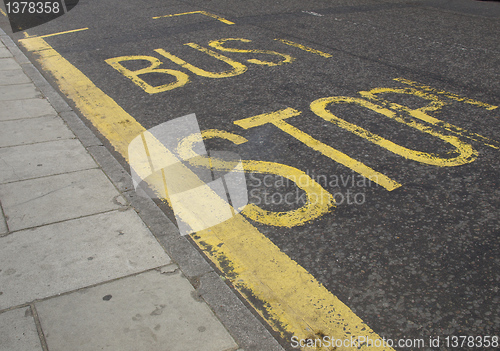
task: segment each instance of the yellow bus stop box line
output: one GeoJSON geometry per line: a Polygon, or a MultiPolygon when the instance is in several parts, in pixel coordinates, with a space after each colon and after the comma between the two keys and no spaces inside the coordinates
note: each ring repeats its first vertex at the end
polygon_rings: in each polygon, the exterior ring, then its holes
{"type": "Polygon", "coordinates": [[[189,12],[165,15],[152,17],[154,19],[166,18],[171,17],[187,15],[194,14],[199,14],[207,16],[215,19],[219,21],[228,25],[232,25],[235,24],[235,23],[224,18],[209,12],[205,11],[193,11],[189,12]]]}
{"type": "MultiPolygon", "coordinates": [[[[194,240],[207,255],[227,276],[236,289],[250,302],[267,322],[284,337],[289,338],[294,336],[298,339],[319,339],[323,336],[328,336],[343,340],[361,338],[381,341],[382,339],[374,332],[344,304],[303,268],[283,253],[277,247],[242,216],[238,214],[225,222],[192,235],[194,240]]],[[[21,44],[29,51],[33,52],[44,70],[51,73],[61,90],[94,125],[116,150],[128,161],[128,146],[133,139],[146,130],[112,99],[99,89],[81,72],[56,51],[42,38],[35,37],[20,40],[21,44]]],[[[389,347],[371,347],[365,344],[360,347],[342,347],[337,349],[354,350],[394,350],[389,347]]],[[[319,346],[316,350],[329,350],[333,349],[319,346]]]]}

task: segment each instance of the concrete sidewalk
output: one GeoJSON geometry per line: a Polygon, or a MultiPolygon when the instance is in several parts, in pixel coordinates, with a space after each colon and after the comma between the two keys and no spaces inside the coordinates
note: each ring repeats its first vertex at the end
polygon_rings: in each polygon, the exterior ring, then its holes
{"type": "Polygon", "coordinates": [[[161,214],[151,215],[158,208],[134,196],[129,176],[43,78],[36,85],[30,77],[41,76],[10,39],[3,34],[0,47],[0,351],[30,350],[71,351],[84,350],[140,351],[171,350],[278,350],[282,349],[262,325],[255,319],[199,255],[161,214]],[[166,251],[177,257],[174,262],[166,251]]]}

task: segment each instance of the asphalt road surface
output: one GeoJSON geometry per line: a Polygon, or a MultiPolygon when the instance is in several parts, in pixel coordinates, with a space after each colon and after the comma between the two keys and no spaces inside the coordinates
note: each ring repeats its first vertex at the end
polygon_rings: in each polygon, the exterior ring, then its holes
{"type": "MultiPolygon", "coordinates": [[[[248,222],[342,302],[380,337],[408,342],[394,345],[395,350],[412,349],[493,349],[500,332],[500,225],[499,220],[500,166],[500,2],[463,0],[448,1],[298,0],[261,1],[82,0],[69,14],[27,31],[29,36],[44,36],[44,40],[146,129],[191,113],[196,114],[201,130],[219,130],[218,137],[205,141],[210,150],[234,150],[249,167],[246,174],[249,202],[260,208],[263,213],[246,216],[248,222]],[[334,201],[298,213],[293,211],[306,205],[306,195],[322,187],[334,201]],[[220,137],[221,130],[247,139],[239,145],[220,137]],[[282,176],[292,168],[301,175],[296,183],[282,176]],[[261,170],[259,161],[274,163],[275,172],[261,170]],[[430,341],[440,336],[440,347],[430,341]]],[[[241,288],[240,293],[257,309],[286,348],[294,347],[292,332],[267,315],[266,301],[241,288]]],[[[27,50],[27,55],[36,61],[46,77],[60,87],[62,81],[42,62],[39,52],[27,50]]],[[[231,256],[228,263],[214,263],[231,282],[231,256]]],[[[194,235],[192,240],[209,258],[216,255],[194,235]]],[[[312,329],[310,340],[320,339],[326,332],[312,329]]],[[[110,147],[125,165],[127,159],[109,141],[110,147]]],[[[85,119],[86,114],[70,96],[69,100],[85,119]]],[[[2,27],[9,32],[7,19],[2,19],[2,27]]],[[[25,33],[11,35],[17,40],[24,38],[25,33]]]]}

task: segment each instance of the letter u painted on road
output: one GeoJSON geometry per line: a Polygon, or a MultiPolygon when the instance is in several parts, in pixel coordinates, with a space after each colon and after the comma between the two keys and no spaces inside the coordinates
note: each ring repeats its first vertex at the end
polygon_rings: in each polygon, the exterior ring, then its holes
{"type": "Polygon", "coordinates": [[[221,61],[231,66],[232,69],[221,72],[213,72],[207,71],[195,66],[190,64],[178,57],[162,49],[158,49],[154,50],[154,51],[167,58],[173,62],[190,71],[197,75],[204,77],[211,78],[226,78],[236,76],[246,72],[247,68],[246,66],[225,56],[194,43],[188,43],[183,45],[185,45],[193,48],[208,55],[221,61]]]}
{"type": "Polygon", "coordinates": [[[237,41],[245,43],[252,42],[248,39],[238,38],[224,38],[226,39],[215,40],[210,42],[209,45],[210,46],[217,49],[221,51],[229,52],[242,53],[249,53],[264,54],[277,56],[283,58],[283,60],[278,62],[264,61],[257,59],[249,59],[246,61],[258,65],[273,66],[278,66],[283,64],[292,62],[295,59],[291,56],[286,54],[279,53],[275,51],[267,50],[247,49],[229,48],[224,46],[224,43],[231,41],[237,41]]]}

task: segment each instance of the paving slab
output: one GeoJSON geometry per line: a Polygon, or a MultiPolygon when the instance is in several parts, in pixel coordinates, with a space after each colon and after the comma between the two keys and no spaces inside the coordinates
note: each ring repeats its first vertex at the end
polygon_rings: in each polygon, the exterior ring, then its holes
{"type": "Polygon", "coordinates": [[[18,84],[14,90],[11,86],[0,86],[0,101],[11,100],[20,100],[25,99],[38,98],[42,96],[40,92],[36,88],[34,84],[30,83],[24,84],[18,84]]]}
{"type": "Polygon", "coordinates": [[[126,211],[115,211],[16,232],[0,238],[0,310],[10,307],[110,280],[169,264],[171,260],[136,213],[130,209],[126,211]]]}
{"type": "Polygon", "coordinates": [[[0,70],[2,71],[15,69],[19,69],[20,65],[17,63],[15,59],[11,57],[6,57],[8,58],[0,58],[0,70]]]}
{"type": "Polygon", "coordinates": [[[64,173],[93,168],[97,168],[97,165],[93,159],[87,152],[79,140],[73,139],[66,139],[55,141],[11,147],[0,148],[0,183],[10,182],[64,173]]]}
{"type": "Polygon", "coordinates": [[[257,321],[255,316],[250,311],[234,293],[231,293],[231,288],[223,282],[219,275],[214,272],[210,272],[198,278],[199,285],[197,292],[210,306],[224,324],[238,341],[240,346],[245,348],[248,351],[283,351],[282,346],[269,333],[264,326],[257,321]]]}
{"type": "Polygon", "coordinates": [[[16,70],[0,71],[0,85],[13,85],[17,84],[30,83],[31,81],[27,75],[26,77],[26,75],[22,69],[18,69],[16,70]]]}
{"type": "Polygon", "coordinates": [[[96,169],[82,171],[4,184],[0,184],[0,197],[10,230],[14,231],[103,212],[115,209],[122,208],[125,201],[101,170],[96,169]]]}
{"type": "MultiPolygon", "coordinates": [[[[51,115],[56,115],[56,111],[54,109],[46,99],[40,98],[33,99],[17,100],[4,101],[1,103],[0,116],[0,121],[15,120],[29,118],[34,118],[42,116],[51,115]]],[[[2,63],[0,59],[0,68],[2,63]]]]}
{"type": "Polygon", "coordinates": [[[22,65],[31,63],[29,60],[22,52],[17,46],[11,38],[2,31],[1,33],[0,31],[0,39],[3,45],[1,46],[5,46],[11,53],[18,63],[22,65]]]}
{"type": "Polygon", "coordinates": [[[93,351],[97,350],[116,351],[135,351],[139,350],[158,351],[222,351],[237,350],[238,346],[216,318],[204,302],[197,300],[194,290],[188,280],[174,270],[176,266],[172,265],[163,270],[164,274],[155,270],[40,302],[36,306],[48,347],[50,351],[93,351]]]}
{"type": "Polygon", "coordinates": [[[47,116],[34,119],[28,119],[9,121],[4,121],[0,122],[0,147],[11,146],[36,143],[53,140],[66,139],[74,138],[74,135],[59,117],[55,116],[47,116]]]}
{"type": "Polygon", "coordinates": [[[25,307],[14,310],[5,312],[0,314],[0,351],[42,351],[42,348],[30,307],[25,307]]]}
{"type": "Polygon", "coordinates": [[[0,58],[12,57],[13,56],[9,50],[7,48],[3,47],[3,43],[0,48],[0,58]]]}

